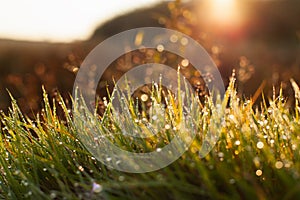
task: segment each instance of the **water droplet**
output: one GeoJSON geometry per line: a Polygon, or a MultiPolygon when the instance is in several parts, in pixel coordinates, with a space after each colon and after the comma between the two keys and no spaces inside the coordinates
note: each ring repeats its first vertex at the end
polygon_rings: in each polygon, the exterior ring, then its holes
{"type": "Polygon", "coordinates": [[[282,135],[282,139],[285,140],[287,140],[287,136],[286,135],[282,135]]]}
{"type": "Polygon", "coordinates": [[[257,176],[261,176],[263,172],[261,171],[263,170],[258,169],[260,170],[256,170],[256,174],[257,176]]]}
{"type": "Polygon", "coordinates": [[[219,152],[218,155],[220,158],[224,157],[224,153],[223,152],[219,152]]]}
{"type": "Polygon", "coordinates": [[[283,162],[279,161],[278,160],[275,164],[275,166],[277,169],[281,169],[283,166],[283,162]]]}
{"type": "Polygon", "coordinates": [[[156,46],[158,47],[156,48],[158,52],[163,52],[164,50],[164,46],[160,44],[156,46]]]}
{"type": "Polygon", "coordinates": [[[78,168],[82,173],[84,170],[85,169],[81,166],[79,166],[78,168]]]}
{"type": "Polygon", "coordinates": [[[184,46],[186,46],[188,43],[188,39],[184,37],[180,40],[180,43],[184,46]]]}
{"type": "Polygon", "coordinates": [[[28,186],[28,182],[27,182],[23,180],[22,182],[24,186],[28,186]]]}
{"type": "Polygon", "coordinates": [[[51,192],[50,194],[50,198],[53,199],[55,199],[57,195],[56,194],[55,192],[51,192]]]}
{"type": "Polygon", "coordinates": [[[235,116],[231,114],[230,116],[229,114],[229,119],[231,120],[235,120],[235,116]]]}
{"type": "Polygon", "coordinates": [[[119,165],[121,162],[121,160],[117,160],[116,163],[116,165],[119,165]]]}
{"type": "Polygon", "coordinates": [[[123,176],[119,176],[118,180],[119,178],[119,182],[120,180],[121,182],[125,180],[125,177],[123,176]]]}
{"type": "Polygon", "coordinates": [[[264,147],[264,143],[260,141],[257,143],[257,148],[260,149],[262,149],[264,147]]]}
{"type": "Polygon", "coordinates": [[[157,115],[153,115],[155,116],[152,116],[152,120],[154,120],[154,121],[158,119],[157,115]]]}
{"type": "Polygon", "coordinates": [[[253,162],[256,167],[259,167],[260,165],[260,161],[259,157],[254,157],[253,162]]]}
{"type": "Polygon", "coordinates": [[[174,34],[175,35],[171,35],[170,40],[172,43],[176,43],[178,40],[178,36],[174,34]]]}
{"type": "Polygon", "coordinates": [[[291,164],[292,163],[288,162],[284,164],[285,169],[286,168],[290,168],[291,166],[291,164]]]}
{"type": "Polygon", "coordinates": [[[170,129],[172,127],[168,124],[166,124],[165,127],[166,130],[170,129]]]}
{"type": "Polygon", "coordinates": [[[156,150],[157,152],[161,152],[162,149],[161,148],[157,148],[156,150]]]}
{"type": "Polygon", "coordinates": [[[18,175],[20,172],[20,170],[16,170],[14,173],[14,175],[18,175]]]}
{"type": "Polygon", "coordinates": [[[92,188],[92,192],[96,193],[100,193],[103,189],[101,185],[97,183],[94,182],[92,188]]]}
{"type": "Polygon", "coordinates": [[[234,184],[235,183],[235,179],[230,179],[229,182],[230,184],[234,184]]]}
{"type": "Polygon", "coordinates": [[[181,66],[185,68],[186,66],[187,68],[189,64],[189,60],[187,59],[183,59],[181,62],[181,66]]]}

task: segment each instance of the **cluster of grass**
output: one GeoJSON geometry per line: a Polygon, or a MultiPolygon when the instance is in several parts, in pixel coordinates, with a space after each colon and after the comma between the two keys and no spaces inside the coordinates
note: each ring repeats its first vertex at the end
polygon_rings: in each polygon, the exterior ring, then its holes
{"type": "MultiPolygon", "coordinates": [[[[176,161],[170,165],[157,171],[139,174],[126,173],[109,168],[97,160],[84,146],[78,136],[85,129],[79,130],[73,119],[75,114],[66,107],[62,98],[58,103],[50,104],[46,93],[44,93],[44,110],[33,120],[23,115],[14,99],[10,110],[8,114],[1,113],[0,156],[0,198],[9,199],[202,199],[296,199],[300,197],[300,151],[299,147],[300,139],[299,102],[300,92],[298,86],[293,82],[296,95],[296,102],[295,109],[286,108],[284,97],[280,95],[268,100],[268,104],[264,101],[260,109],[254,109],[251,101],[237,98],[233,77],[222,102],[218,102],[224,107],[224,116],[214,112],[215,108],[208,97],[206,102],[201,104],[201,109],[198,114],[197,136],[188,150],[176,161]],[[211,118],[220,119],[219,138],[213,149],[203,159],[201,155],[201,134],[205,132],[211,123],[211,118]],[[57,116],[55,105],[59,105],[64,112],[65,116],[57,116]]],[[[140,142],[140,147],[133,145],[133,141],[120,135],[110,138],[128,150],[141,151],[143,147],[149,147],[157,148],[160,140],[155,139],[156,145],[150,142],[140,142]]],[[[177,120],[188,114],[179,114],[184,111],[183,104],[173,102],[173,111],[165,110],[170,117],[166,121],[176,127],[177,120]]],[[[112,112],[107,112],[100,125],[113,133],[118,133],[118,124],[113,123],[112,112]]],[[[157,100],[158,92],[153,94],[157,100]]],[[[164,139],[162,145],[169,142],[164,139]]],[[[132,109],[131,115],[135,115],[132,109]]],[[[137,119],[136,115],[131,119],[137,119]]]]}

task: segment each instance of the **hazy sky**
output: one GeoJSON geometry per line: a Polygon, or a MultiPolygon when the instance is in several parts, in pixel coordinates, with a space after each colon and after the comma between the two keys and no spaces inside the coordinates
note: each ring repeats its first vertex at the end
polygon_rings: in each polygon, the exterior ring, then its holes
{"type": "Polygon", "coordinates": [[[49,1],[45,0],[0,0],[0,38],[4,38],[28,40],[51,41],[68,42],[74,40],[86,39],[90,36],[97,25],[109,18],[128,10],[132,10],[138,7],[146,6],[163,0],[85,0],[53,0],[49,1]]]}

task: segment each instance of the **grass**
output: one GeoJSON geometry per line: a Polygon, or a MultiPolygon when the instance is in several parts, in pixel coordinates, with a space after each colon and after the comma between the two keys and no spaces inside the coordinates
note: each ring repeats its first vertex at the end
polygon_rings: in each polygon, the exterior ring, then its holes
{"type": "MultiPolygon", "coordinates": [[[[13,98],[11,108],[8,114],[1,112],[0,157],[0,198],[7,199],[203,199],[296,199],[300,197],[300,153],[299,149],[300,133],[299,109],[300,92],[296,82],[291,82],[295,90],[296,102],[295,109],[291,110],[285,106],[285,98],[281,95],[263,101],[260,109],[254,109],[251,101],[241,99],[237,96],[233,77],[222,102],[217,102],[226,114],[218,113],[210,97],[203,103],[199,105],[195,122],[197,126],[197,134],[189,149],[176,161],[170,165],[155,172],[136,174],[122,172],[105,166],[94,157],[81,142],[80,134],[84,134],[82,118],[78,118],[80,123],[75,124],[75,116],[82,116],[82,112],[79,107],[72,112],[68,109],[60,97],[58,104],[51,102],[44,92],[44,109],[34,120],[24,116],[13,98]],[[218,128],[219,138],[215,146],[205,157],[201,156],[201,146],[203,142],[202,132],[205,134],[214,120],[220,122],[218,128]],[[57,109],[64,110],[64,116],[57,116],[57,109]]],[[[141,152],[151,151],[169,143],[171,139],[176,136],[178,130],[173,128],[181,124],[182,120],[188,118],[193,112],[186,114],[184,105],[195,104],[196,97],[190,96],[192,100],[186,104],[182,103],[180,99],[169,95],[166,104],[171,107],[164,110],[165,114],[158,116],[158,122],[152,121],[153,114],[165,108],[159,106],[151,111],[149,116],[138,113],[133,101],[125,98],[124,102],[129,108],[127,115],[134,120],[141,120],[145,118],[150,123],[160,123],[162,128],[157,137],[150,137],[150,139],[133,141],[132,137],[122,136],[120,125],[114,116],[114,109],[109,102],[106,114],[102,117],[96,115],[88,116],[95,120],[98,129],[112,141],[128,151],[141,152]],[[172,132],[167,131],[165,124],[170,124],[172,132]]],[[[161,105],[161,99],[158,86],[151,93],[153,99],[152,104],[161,105]]],[[[143,126],[136,126],[136,121],[126,121],[132,129],[143,126]]],[[[193,95],[186,91],[184,95],[193,95]]],[[[78,105],[75,100],[74,105],[78,105]]],[[[83,111],[87,109],[83,106],[83,111]]]]}

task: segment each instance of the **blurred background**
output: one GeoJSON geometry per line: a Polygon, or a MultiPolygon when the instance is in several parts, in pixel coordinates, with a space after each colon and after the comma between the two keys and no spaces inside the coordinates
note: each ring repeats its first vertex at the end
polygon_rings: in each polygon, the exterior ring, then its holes
{"type": "MultiPolygon", "coordinates": [[[[293,93],[289,80],[293,77],[299,84],[300,78],[300,0],[209,0],[171,1],[149,0],[80,1],[58,0],[46,2],[34,0],[22,1],[13,0],[9,1],[0,1],[0,109],[6,111],[10,104],[10,100],[7,90],[16,98],[21,108],[27,115],[32,116],[42,107],[42,84],[50,96],[55,97],[59,91],[65,99],[69,99],[77,71],[85,57],[94,47],[106,38],[125,30],[146,26],[171,28],[183,32],[198,41],[208,52],[214,60],[220,71],[226,86],[234,68],[236,74],[238,91],[241,97],[250,97],[258,104],[262,93],[271,96],[283,87],[288,104],[293,105],[293,93]]],[[[157,48],[141,52],[132,52],[117,59],[108,69],[101,79],[98,87],[100,96],[106,96],[106,83],[111,85],[112,77],[117,79],[134,66],[152,61],[177,66],[183,59],[169,53],[161,53],[157,48]]],[[[204,75],[194,72],[192,68],[183,72],[196,88],[203,83],[202,79],[204,75]]]]}

